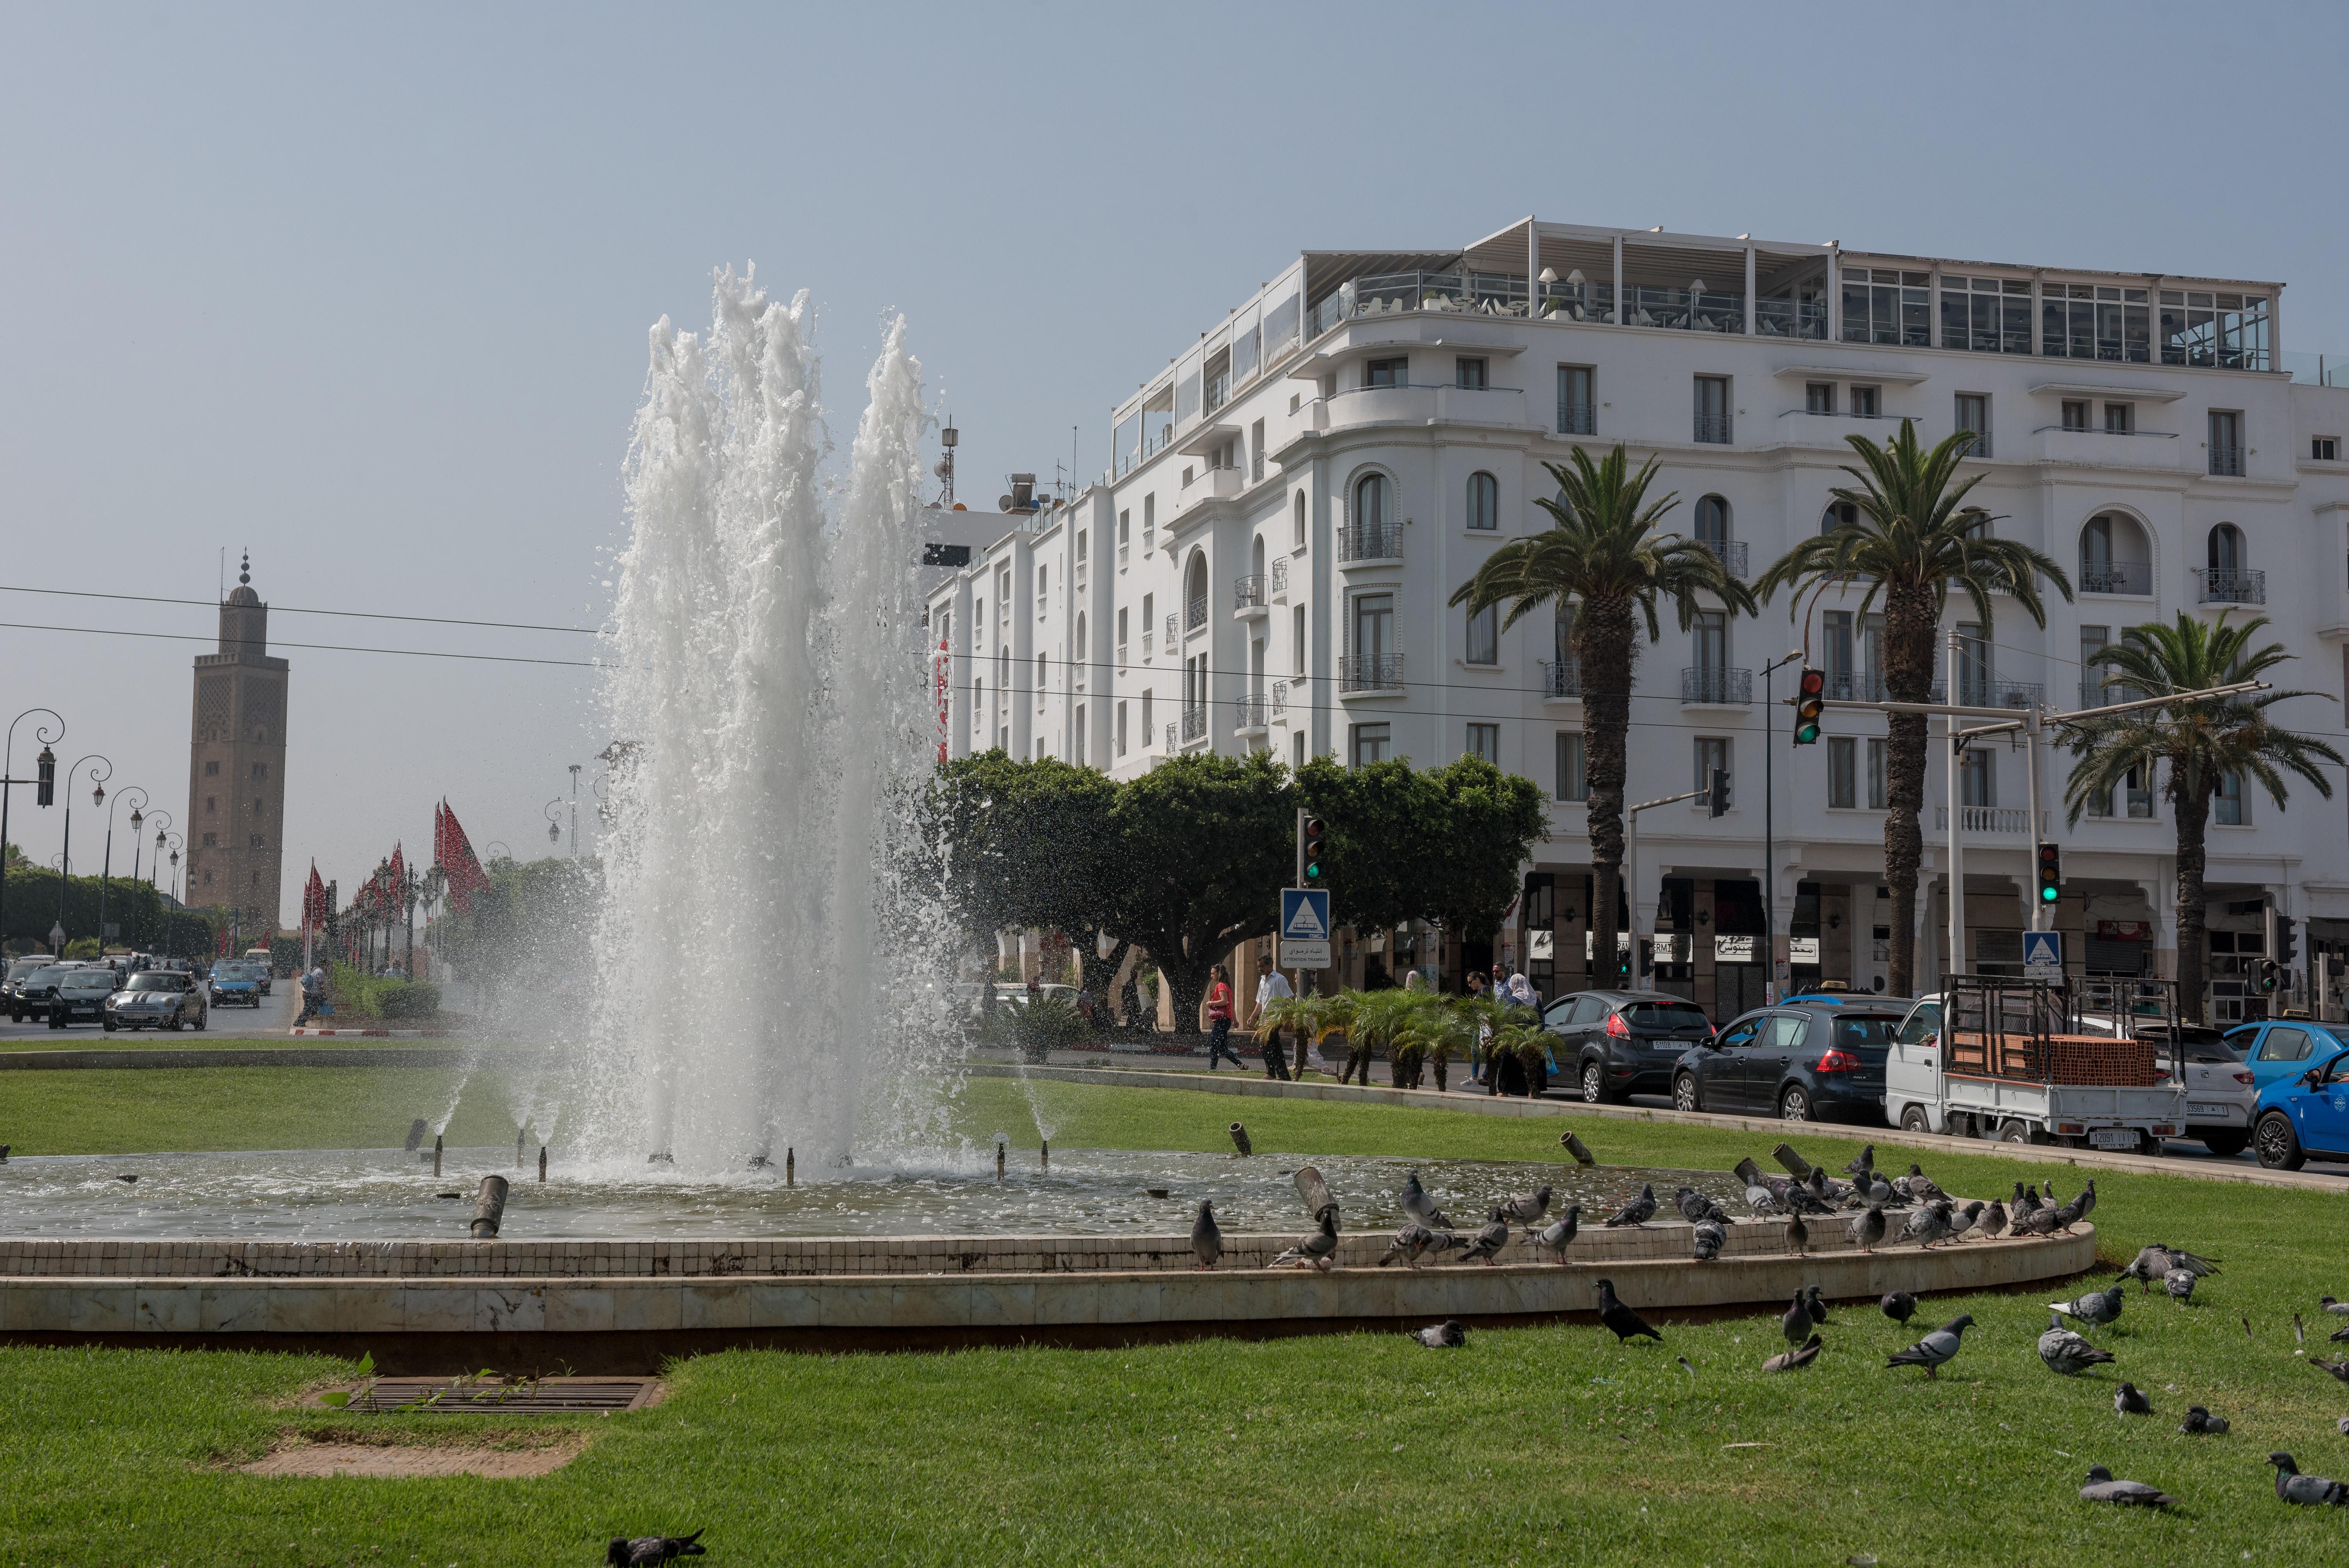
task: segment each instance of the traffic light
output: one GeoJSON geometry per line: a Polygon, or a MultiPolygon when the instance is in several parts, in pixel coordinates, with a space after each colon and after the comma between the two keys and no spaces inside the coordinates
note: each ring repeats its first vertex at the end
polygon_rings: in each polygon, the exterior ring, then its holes
{"type": "Polygon", "coordinates": [[[1794,727],[1794,744],[1806,745],[1816,743],[1820,735],[1825,697],[1825,678],[1823,671],[1805,666],[1800,672],[1794,727]]]}
{"type": "Polygon", "coordinates": [[[56,760],[53,751],[45,746],[37,759],[36,793],[36,805],[45,808],[53,804],[55,793],[56,760]]]}
{"type": "Polygon", "coordinates": [[[2052,842],[2041,842],[2036,849],[2037,897],[2042,905],[2053,905],[2060,900],[2062,881],[2059,847],[2052,842]]]}
{"type": "Polygon", "coordinates": [[[2261,959],[2258,965],[2256,974],[2256,985],[2262,994],[2272,994],[2281,989],[2283,977],[2285,972],[2283,966],[2272,959],[2261,959]]]}
{"type": "Polygon", "coordinates": [[[2290,919],[2280,917],[2275,921],[2275,955],[2280,966],[2287,970],[2293,966],[2298,957],[2295,923],[2290,919]]]}
{"type": "Polygon", "coordinates": [[[1728,772],[1722,769],[1712,769],[1710,776],[1708,797],[1709,816],[1716,819],[1725,814],[1730,808],[1730,788],[1728,772]]]}
{"type": "Polygon", "coordinates": [[[1299,862],[1300,885],[1319,881],[1324,875],[1325,825],[1322,820],[1300,812],[1299,831],[1299,862]]]}

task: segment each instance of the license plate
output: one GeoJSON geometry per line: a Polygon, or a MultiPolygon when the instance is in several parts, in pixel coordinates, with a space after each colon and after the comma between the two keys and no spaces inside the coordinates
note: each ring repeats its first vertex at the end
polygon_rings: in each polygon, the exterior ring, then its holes
{"type": "Polygon", "coordinates": [[[2095,1129],[2089,1133],[2090,1142],[2093,1147],[2106,1149],[2135,1150],[2139,1144],[2139,1136],[2134,1130],[2117,1129],[2095,1129]]]}
{"type": "Polygon", "coordinates": [[[2228,1105],[2199,1102],[2189,1102],[2189,1116],[2230,1119],[2233,1116],[2235,1108],[2228,1105]]]}

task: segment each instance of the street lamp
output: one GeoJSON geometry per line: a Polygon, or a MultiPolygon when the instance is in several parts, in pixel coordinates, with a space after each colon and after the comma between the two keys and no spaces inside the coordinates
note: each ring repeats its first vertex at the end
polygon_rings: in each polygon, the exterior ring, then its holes
{"type": "MultiPolygon", "coordinates": [[[[0,847],[6,845],[8,804],[15,786],[20,783],[34,783],[36,787],[36,805],[45,808],[50,804],[54,794],[55,758],[50,745],[64,735],[64,720],[53,710],[35,707],[20,713],[9,727],[5,754],[0,754],[0,847]],[[36,725],[36,736],[44,745],[37,759],[35,779],[19,780],[13,777],[13,737],[16,725],[33,714],[42,714],[57,721],[54,734],[47,724],[36,725]]],[[[0,849],[0,909],[5,909],[5,849],[0,849]]]]}
{"type": "Polygon", "coordinates": [[[567,767],[571,777],[572,791],[569,811],[570,850],[572,856],[575,859],[578,852],[577,836],[578,818],[578,779],[584,765],[573,764],[567,767]]]}
{"type": "Polygon", "coordinates": [[[543,810],[548,821],[548,839],[551,843],[559,843],[562,836],[562,821],[564,802],[561,797],[549,801],[543,810]]]}
{"type": "Polygon", "coordinates": [[[105,945],[109,937],[107,918],[110,888],[110,856],[112,824],[115,811],[128,796],[135,796],[131,817],[133,841],[135,845],[142,819],[142,812],[150,799],[143,788],[132,786],[116,793],[113,805],[109,808],[109,820],[102,863],[101,901],[99,929],[100,958],[104,956],[105,945]]]}
{"type": "MultiPolygon", "coordinates": [[[[56,928],[62,931],[70,867],[71,791],[74,775],[87,765],[95,764],[89,775],[93,784],[93,805],[103,805],[105,798],[104,783],[111,775],[111,760],[93,752],[78,760],[66,773],[67,794],[63,841],[59,860],[58,911],[56,928]]],[[[61,947],[57,956],[63,958],[65,954],[61,947]]]]}

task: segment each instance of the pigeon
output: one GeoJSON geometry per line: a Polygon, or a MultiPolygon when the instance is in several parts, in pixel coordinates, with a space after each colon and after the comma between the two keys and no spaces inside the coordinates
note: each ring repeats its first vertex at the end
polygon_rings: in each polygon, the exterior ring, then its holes
{"type": "Polygon", "coordinates": [[[1798,1257],[1806,1254],[1809,1238],[1808,1229],[1799,1215],[1788,1216],[1785,1236],[1789,1253],[1798,1257]]]}
{"type": "Polygon", "coordinates": [[[1444,1253],[1464,1248],[1470,1243],[1455,1233],[1448,1230],[1432,1228],[1429,1233],[1432,1239],[1428,1244],[1428,1253],[1441,1256],[1444,1253]]]}
{"type": "Polygon", "coordinates": [[[1491,1212],[1491,1222],[1477,1231],[1464,1253],[1462,1263],[1484,1262],[1489,1266],[1508,1240],[1510,1233],[1508,1222],[1502,1217],[1506,1210],[1497,1208],[1491,1212]]]}
{"type": "Polygon", "coordinates": [[[1435,1243],[1436,1233],[1414,1221],[1406,1221],[1391,1242],[1386,1251],[1379,1260],[1379,1267],[1399,1260],[1414,1268],[1419,1267],[1419,1261],[1435,1243]]]}
{"type": "Polygon", "coordinates": [[[0,1144],[0,1163],[6,1163],[12,1145],[8,1144],[0,1144]]]}
{"type": "Polygon", "coordinates": [[[1910,1346],[1893,1354],[1888,1360],[1888,1367],[1916,1366],[1923,1367],[1929,1377],[1937,1380],[1939,1367],[1952,1359],[1961,1347],[1962,1332],[1975,1322],[1970,1315],[1961,1315],[1939,1329],[1933,1331],[1910,1346]]]}
{"type": "Polygon", "coordinates": [[[2091,1325],[2100,1326],[2116,1321],[2120,1315],[2125,1299],[2124,1288],[2116,1284],[2106,1291],[2088,1293],[2070,1302],[2047,1304],[2052,1310],[2091,1325]]]}
{"type": "Polygon", "coordinates": [[[1849,1162],[1843,1169],[1844,1173],[1857,1177],[1864,1177],[1873,1170],[1875,1151],[1873,1143],[1869,1143],[1849,1162]]]}
{"type": "Polygon", "coordinates": [[[1212,1269],[1220,1258],[1223,1249],[1221,1233],[1213,1213],[1211,1201],[1202,1201],[1191,1234],[1191,1246],[1201,1270],[1212,1269]]]}
{"type": "Polygon", "coordinates": [[[1599,1295],[1599,1315],[1602,1325],[1618,1335],[1619,1345],[1633,1336],[1642,1336],[1661,1341],[1662,1336],[1633,1310],[1625,1305],[1616,1297],[1611,1280],[1600,1279],[1594,1284],[1599,1295]]]}
{"type": "Polygon", "coordinates": [[[1948,1196],[1930,1179],[1924,1176],[1919,1164],[1911,1162],[1906,1183],[1907,1193],[1914,1200],[1929,1202],[1948,1196]]]}
{"type": "Polygon", "coordinates": [[[1747,1187],[1744,1198],[1755,1217],[1774,1217],[1781,1212],[1780,1206],[1766,1187],[1755,1185],[1747,1187]]]}
{"type": "Polygon", "coordinates": [[[1884,1315],[1898,1324],[1904,1325],[1912,1317],[1918,1305],[1917,1299],[1909,1293],[1897,1291],[1882,1296],[1879,1305],[1884,1315]]]}
{"type": "Polygon", "coordinates": [[[1710,1262],[1718,1258],[1725,1244],[1726,1231],[1718,1222],[1707,1220],[1695,1226],[1692,1233],[1692,1244],[1694,1260],[1701,1262],[1710,1262]]]}
{"type": "Polygon", "coordinates": [[[2180,1501],[2153,1486],[2137,1481],[2115,1479],[2105,1465],[2091,1466],[2087,1473],[2087,1484],[2081,1487],[2079,1495],[2085,1501],[2109,1502],[2125,1506],[2166,1507],[2180,1501]]]}
{"type": "Polygon", "coordinates": [[[1561,1134],[1559,1140],[1580,1166],[1588,1167],[1596,1164],[1594,1157],[1575,1133],[1568,1131],[1561,1134]]]}
{"type": "Polygon", "coordinates": [[[127,1184],[135,1184],[140,1178],[136,1174],[119,1174],[116,1179],[127,1184]]]}
{"type": "Polygon", "coordinates": [[[1607,1227],[1644,1227],[1659,1207],[1651,1184],[1644,1184],[1639,1195],[1604,1222],[1607,1227]]]}
{"type": "Polygon", "coordinates": [[[1818,1335],[1813,1332],[1801,1346],[1783,1352],[1769,1358],[1763,1364],[1762,1371],[1771,1373],[1799,1369],[1807,1366],[1818,1357],[1824,1346],[1818,1335]]]}
{"type": "Polygon", "coordinates": [[[1870,1206],[1884,1207],[1904,1207],[1908,1204],[1906,1195],[1899,1191],[1878,1171],[1871,1174],[1871,1181],[1862,1193],[1864,1199],[1870,1206]]]}
{"type": "Polygon", "coordinates": [[[2078,1376],[2093,1366],[2111,1363],[2115,1359],[2110,1353],[2094,1346],[2077,1334],[2064,1326],[2058,1313],[2051,1312],[2050,1326],[2038,1337],[2037,1347],[2039,1357],[2050,1370],[2065,1377],[2078,1376]]]}
{"type": "Polygon", "coordinates": [[[1675,1190],[1674,1203],[1682,1214],[1691,1224],[1701,1223],[1708,1217],[1713,1206],[1712,1200],[1691,1187],[1683,1185],[1675,1190]]]}
{"type": "Polygon", "coordinates": [[[705,1554],[706,1548],[698,1542],[702,1531],[698,1530],[687,1537],[649,1536],[629,1540],[615,1538],[608,1544],[606,1562],[616,1568],[634,1568],[667,1563],[678,1557],[705,1554]]]}
{"type": "Polygon", "coordinates": [[[1514,1194],[1504,1202],[1495,1216],[1529,1225],[1537,1222],[1548,1209],[1554,1189],[1545,1184],[1535,1191],[1514,1194]]]}
{"type": "Polygon", "coordinates": [[[2275,1489],[2278,1498],[2292,1504],[2349,1507],[2349,1484],[2319,1477],[2300,1475],[2293,1456],[2287,1452],[2277,1451],[2270,1453],[2267,1462],[2277,1468],[2275,1489]]]}
{"type": "Polygon", "coordinates": [[[1407,1171],[1401,1197],[1402,1206],[1408,1216],[1432,1228],[1450,1229],[1450,1222],[1442,1212],[1435,1201],[1425,1191],[1419,1180],[1416,1169],[1413,1168],[1407,1171]]]}
{"type": "Polygon", "coordinates": [[[1313,1267],[1326,1273],[1331,1265],[1338,1243],[1335,1213],[1325,1211],[1317,1233],[1276,1256],[1272,1266],[1291,1264],[1313,1267]]]}
{"type": "Polygon", "coordinates": [[[1986,1206],[1979,1201],[1973,1201],[1953,1212],[1951,1217],[1950,1240],[1961,1239],[1972,1230],[1986,1206]]]}
{"type": "Polygon", "coordinates": [[[1886,1216],[1881,1207],[1871,1205],[1864,1211],[1858,1221],[1851,1227],[1850,1238],[1854,1245],[1863,1252],[1871,1253],[1883,1240],[1886,1231],[1886,1216]]]}
{"type": "Polygon", "coordinates": [[[1564,1211],[1558,1220],[1539,1232],[1527,1231],[1527,1239],[1538,1252],[1550,1253],[1557,1256],[1562,1265],[1565,1262],[1565,1253],[1578,1232],[1580,1206],[1573,1203],[1564,1211]]]}
{"type": "Polygon", "coordinates": [[[1447,1320],[1444,1323],[1416,1330],[1413,1336],[1423,1346],[1432,1348],[1454,1348],[1465,1346],[1465,1332],[1464,1326],[1456,1320],[1447,1320]]]}
{"type": "Polygon", "coordinates": [[[2323,1311],[2331,1315],[2349,1316],[2349,1303],[2344,1303],[2328,1295],[2320,1297],[2320,1305],[2323,1311]]]}
{"type": "Polygon", "coordinates": [[[2190,1300],[2198,1276],[2190,1270],[2181,1267],[2169,1270],[2163,1277],[2164,1288],[2173,1300],[2183,1304],[2190,1300]]]}
{"type": "Polygon", "coordinates": [[[2349,1327],[2344,1327],[2334,1332],[2327,1337],[2329,1341],[2336,1343],[2349,1341],[2349,1327]]]}
{"type": "Polygon", "coordinates": [[[1904,1228],[1903,1240],[1915,1240],[1921,1247],[1930,1249],[1935,1243],[1944,1241],[1951,1234],[1951,1205],[1945,1199],[1932,1202],[1916,1210],[1904,1228]]]}
{"type": "Polygon", "coordinates": [[[2077,1218],[2085,1219],[2097,1204],[2095,1181],[2091,1178],[2086,1183],[2082,1193],[2075,1201],[2078,1205],[2077,1218]]]}
{"type": "Polygon", "coordinates": [[[2198,1277],[2211,1275],[2220,1272],[2216,1262],[2157,1243],[2145,1248],[2122,1273],[2122,1277],[2137,1279],[2147,1291],[2174,1269],[2184,1268],[2198,1277]]]}
{"type": "Polygon", "coordinates": [[[1802,1291],[1798,1290],[1794,1293],[1791,1305],[1781,1318],[1782,1332],[1789,1346],[1799,1347],[1814,1331],[1815,1324],[1802,1291]]]}
{"type": "Polygon", "coordinates": [[[2013,1185],[2011,1210],[2015,1220],[2019,1221],[2040,1206],[2035,1190],[2026,1183],[2017,1181],[2013,1185]]]}
{"type": "Polygon", "coordinates": [[[2018,1211],[2012,1215],[2008,1233],[2010,1237],[2031,1236],[2047,1237],[2053,1234],[2057,1223],[2057,1210],[2043,1205],[2025,1212],[2018,1211]]]}
{"type": "Polygon", "coordinates": [[[1992,1199],[1978,1220],[1977,1226],[1980,1233],[1986,1239],[1999,1236],[2008,1231],[2010,1221],[2007,1207],[2002,1201],[1992,1199]]]}
{"type": "Polygon", "coordinates": [[[2094,1205],[2093,1181],[2074,1199],[2061,1205],[2054,1212],[2054,1225],[2068,1233],[2072,1226],[2084,1217],[2088,1208],[2094,1205]]]}
{"type": "Polygon", "coordinates": [[[2119,1385],[2113,1402],[2116,1416],[2124,1418],[2130,1415],[2151,1416],[2154,1412],[2148,1398],[2131,1382],[2124,1380],[2119,1385]]]}
{"type": "Polygon", "coordinates": [[[2311,1361],[2312,1366],[2325,1371],[2344,1383],[2349,1383],[2349,1360],[2328,1362],[2312,1357],[2311,1361]]]}
{"type": "Polygon", "coordinates": [[[2178,1429],[2181,1433],[2190,1435],[2222,1435],[2230,1429],[2230,1423],[2226,1418],[2213,1415],[2203,1406],[2192,1405],[2178,1429]]]}

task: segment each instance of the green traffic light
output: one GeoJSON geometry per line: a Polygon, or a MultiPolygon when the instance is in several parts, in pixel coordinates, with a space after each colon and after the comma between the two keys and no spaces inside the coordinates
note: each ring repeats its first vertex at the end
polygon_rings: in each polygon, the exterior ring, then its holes
{"type": "Polygon", "coordinates": [[[1795,744],[1809,744],[1816,742],[1819,733],[1819,727],[1815,723],[1805,723],[1796,725],[1794,734],[1795,744]]]}
{"type": "Polygon", "coordinates": [[[2041,896],[2044,902],[2051,903],[2057,902],[2060,897],[2060,889],[2051,885],[2041,888],[2041,896]]]}
{"type": "Polygon", "coordinates": [[[1322,874],[1321,870],[1318,862],[1309,862],[1305,869],[1305,875],[1309,880],[1319,880],[1322,874]]]}

